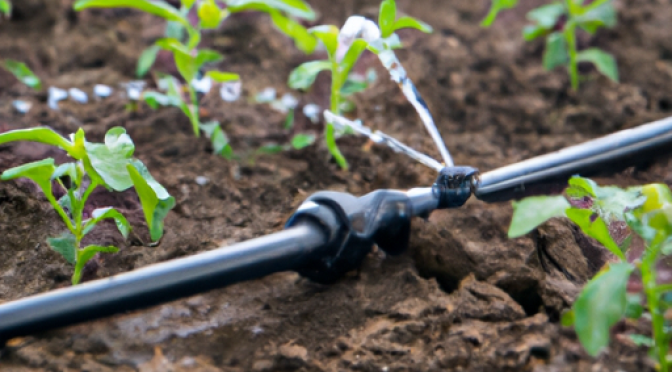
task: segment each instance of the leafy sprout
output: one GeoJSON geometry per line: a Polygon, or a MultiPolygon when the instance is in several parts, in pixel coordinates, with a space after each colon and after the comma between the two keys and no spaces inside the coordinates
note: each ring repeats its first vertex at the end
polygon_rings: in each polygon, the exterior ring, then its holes
{"type": "MultiPolygon", "coordinates": [[[[532,10],[527,15],[527,19],[532,22],[523,28],[523,36],[526,41],[530,41],[540,38],[545,38],[546,45],[543,57],[543,67],[549,71],[561,66],[565,66],[570,76],[571,86],[575,91],[579,86],[579,79],[578,64],[582,62],[592,63],[598,71],[613,81],[618,82],[619,78],[617,63],[612,55],[598,48],[590,48],[580,51],[577,48],[576,34],[578,29],[593,35],[602,27],[610,28],[615,26],[617,21],[615,8],[612,0],[597,0],[590,2],[583,0],[563,0],[544,5],[532,10]]],[[[517,4],[517,0],[493,0],[490,12],[482,22],[483,27],[489,27],[500,10],[514,8],[517,4]]]]}
{"type": "Polygon", "coordinates": [[[7,0],[0,0],[0,14],[6,14],[4,15],[9,16],[11,15],[12,7],[11,3],[7,0]]]}
{"type": "Polygon", "coordinates": [[[311,53],[317,45],[317,40],[299,23],[290,17],[311,20],[315,19],[315,12],[301,0],[225,0],[226,7],[221,8],[215,0],[182,0],[179,9],[161,1],[143,0],[78,0],[73,4],[76,11],[92,8],[133,8],[165,19],[167,23],[165,35],[142,53],[139,59],[136,72],[138,76],[144,76],[154,63],[159,51],[164,50],[171,53],[179,73],[184,81],[188,97],[182,97],[182,88],[170,90],[166,95],[157,92],[145,93],[145,101],[153,108],[163,105],[178,107],[190,120],[195,136],[199,137],[202,130],[209,137],[216,152],[225,156],[230,155],[228,141],[219,124],[213,127],[216,122],[202,123],[198,107],[198,94],[194,84],[202,75],[225,87],[229,84],[240,84],[240,78],[238,74],[213,70],[202,73],[208,66],[222,61],[225,57],[216,50],[199,48],[203,31],[216,29],[232,14],[248,11],[260,11],[269,14],[276,27],[293,39],[298,48],[307,53],[311,53]],[[187,17],[191,11],[195,11],[198,18],[198,24],[193,26],[187,17]]]}
{"type": "MultiPolygon", "coordinates": [[[[394,0],[385,0],[380,4],[378,24],[359,16],[350,17],[340,30],[334,25],[324,25],[313,27],[307,31],[319,39],[326,49],[328,58],[323,60],[305,62],[294,69],[289,75],[288,84],[293,89],[308,90],[314,83],[319,73],[323,71],[331,71],[330,111],[336,115],[340,115],[349,110],[350,105],[344,97],[361,90],[362,85],[352,79],[351,72],[363,52],[367,50],[379,55],[385,51],[403,47],[395,32],[404,28],[412,28],[428,33],[433,30],[430,26],[414,18],[406,16],[397,18],[397,8],[394,0]]],[[[347,170],[348,163],[337,147],[334,127],[331,123],[327,123],[325,133],[325,139],[328,149],[333,157],[341,168],[347,170]]]]}
{"type": "Polygon", "coordinates": [[[623,189],[613,186],[603,187],[588,179],[576,176],[571,179],[564,195],[527,198],[514,203],[514,212],[508,235],[513,238],[523,236],[551,218],[566,217],[579,226],[584,233],[594,238],[618,258],[618,262],[610,263],[588,282],[581,292],[570,310],[563,314],[562,323],[566,326],[573,326],[583,347],[591,356],[595,356],[608,346],[611,326],[625,317],[638,318],[646,311],[641,307],[639,294],[627,292],[627,282],[635,272],[641,277],[648,315],[652,323],[652,337],[636,334],[632,341],[650,348],[651,354],[657,361],[659,371],[666,372],[670,370],[667,354],[672,336],[670,322],[664,315],[671,306],[672,284],[658,284],[656,264],[661,257],[672,253],[672,190],[665,184],[651,184],[623,189]],[[633,235],[639,236],[646,246],[643,254],[632,263],[627,260],[625,254],[629,247],[633,235]],[[611,231],[615,223],[626,223],[629,235],[624,239],[613,237],[611,231]]]}
{"type": "Polygon", "coordinates": [[[111,207],[99,208],[87,215],[84,211],[87,200],[95,189],[101,186],[107,189],[120,192],[134,187],[139,197],[149,229],[151,239],[155,242],[159,240],[163,234],[163,221],[167,213],[175,206],[175,200],[151,175],[141,161],[133,158],[135,147],[131,139],[122,127],[114,127],[108,131],[103,143],[91,143],[86,140],[84,132],[81,128],[68,139],[45,127],[10,131],[0,134],[0,145],[17,141],[27,141],[43,143],[65,150],[74,161],[57,165],[52,157],[5,170],[0,177],[1,181],[22,178],[30,179],[40,187],[49,202],[65,223],[67,231],[57,237],[48,238],[48,243],[51,248],[59,253],[70,263],[75,266],[71,284],[78,285],[85,264],[98,253],[113,253],[119,250],[113,246],[90,245],[82,247],[82,239],[102,221],[113,220],[122,236],[127,238],[131,230],[130,224],[120,212],[111,207]],[[66,192],[58,201],[54,195],[53,184],[60,187],[66,192]]]}
{"type": "Polygon", "coordinates": [[[21,62],[9,59],[5,59],[2,63],[2,67],[13,75],[20,81],[24,84],[31,88],[35,90],[41,90],[42,86],[41,80],[37,77],[27,65],[21,62]]]}

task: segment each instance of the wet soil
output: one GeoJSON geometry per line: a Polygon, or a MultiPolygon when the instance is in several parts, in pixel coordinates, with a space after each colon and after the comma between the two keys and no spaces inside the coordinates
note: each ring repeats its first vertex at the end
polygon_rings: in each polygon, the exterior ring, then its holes
{"type": "MultiPolygon", "coordinates": [[[[579,346],[573,332],[560,326],[558,317],[572,302],[582,286],[611,256],[566,221],[554,219],[523,239],[508,240],[506,234],[511,214],[510,203],[486,204],[472,199],[461,209],[434,213],[428,220],[415,220],[409,252],[397,258],[371,254],[357,272],[330,286],[315,285],[293,273],[281,273],[160,306],[12,341],[0,356],[1,371],[627,371],[653,371],[645,351],[623,337],[634,325],[620,324],[609,350],[592,359],[579,346]]],[[[478,26],[489,5],[488,0],[398,0],[400,9],[433,25],[435,33],[402,32],[407,48],[397,53],[431,109],[456,162],[487,170],[667,116],[672,112],[672,7],[666,0],[646,0],[631,8],[619,1],[619,26],[582,39],[583,46],[598,46],[616,55],[622,83],[615,84],[585,68],[587,76],[579,92],[571,91],[565,71],[545,72],[541,66],[542,42],[525,43],[520,36],[525,12],[540,2],[524,0],[516,11],[505,12],[490,30],[478,26]]],[[[341,172],[320,145],[248,161],[228,161],[212,154],[207,138],[194,138],[188,120],[176,109],[125,111],[123,98],[115,97],[82,105],[63,101],[59,112],[48,109],[45,93],[34,93],[0,70],[0,131],[46,124],[66,135],[83,126],[90,140],[100,140],[110,126],[125,126],[137,145],[136,154],[178,201],[178,207],[166,218],[166,235],[158,247],[142,246],[147,234],[133,192],[114,195],[99,191],[92,200],[93,206],[113,205],[128,214],[138,234],[124,243],[111,226],[101,226],[90,239],[122,246],[120,254],[99,256],[87,276],[100,278],[278,231],[291,213],[310,193],[328,188],[362,194],[377,188],[407,188],[432,184],[435,172],[381,147],[367,150],[362,138],[344,137],[338,143],[352,166],[350,172],[341,172]],[[16,114],[10,104],[17,97],[35,103],[28,115],[16,114]],[[200,175],[210,181],[203,186],[195,181],[200,175]]],[[[161,20],[127,10],[70,11],[71,1],[20,0],[12,21],[0,20],[0,56],[25,61],[44,81],[45,86],[76,87],[90,92],[96,83],[117,85],[132,79],[138,54],[163,32],[161,20]]],[[[285,93],[288,73],[301,62],[321,56],[304,56],[274,30],[266,16],[241,16],[205,36],[206,44],[228,55],[220,68],[241,74],[244,84],[242,100],[225,104],[214,94],[203,99],[207,118],[219,119],[239,154],[251,151],[263,143],[285,141],[296,131],[320,132],[321,128],[298,113],[292,131],[283,130],[284,115],[251,100],[256,93],[269,86],[285,93]]],[[[68,285],[72,268],[46,246],[45,239],[64,229],[34,185],[22,181],[0,183],[0,303],[68,285]]],[[[410,105],[369,55],[358,68],[377,67],[379,82],[358,97],[356,116],[417,149],[439,156],[410,105]]],[[[672,184],[672,164],[668,158],[651,160],[650,168],[599,178],[598,182],[624,186],[656,181],[672,184]]],[[[350,14],[376,15],[377,1],[311,1],[323,23],[341,24],[350,14]]],[[[63,155],[44,146],[22,144],[0,148],[0,168],[4,169],[48,156],[63,160],[63,155]]],[[[301,96],[301,103],[327,103],[328,76],[319,76],[315,89],[301,96]]],[[[170,72],[173,67],[162,57],[156,69],[170,72]]]]}

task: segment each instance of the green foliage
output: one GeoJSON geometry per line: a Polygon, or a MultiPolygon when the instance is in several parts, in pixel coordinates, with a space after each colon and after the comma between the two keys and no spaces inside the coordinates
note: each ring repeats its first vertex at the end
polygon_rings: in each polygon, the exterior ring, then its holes
{"type": "MultiPolygon", "coordinates": [[[[307,53],[312,53],[317,44],[317,39],[312,35],[299,23],[290,17],[308,20],[315,19],[315,12],[302,0],[227,0],[225,9],[221,9],[215,0],[182,0],[180,10],[163,1],[147,0],[76,0],[73,9],[80,11],[91,8],[133,8],[162,18],[167,21],[165,36],[143,51],[138,61],[136,72],[138,77],[145,76],[154,63],[160,50],[170,51],[180,75],[187,84],[188,98],[182,97],[182,88],[177,81],[171,82],[172,87],[167,94],[156,92],[143,92],[143,99],[151,108],[157,109],[161,106],[177,106],[188,117],[195,135],[200,137],[201,131],[210,130],[205,134],[211,139],[215,152],[229,158],[233,155],[225,134],[219,125],[215,129],[209,122],[206,126],[201,122],[198,98],[193,82],[209,65],[223,60],[224,56],[215,50],[199,49],[203,30],[216,29],[232,14],[247,11],[259,11],[269,14],[277,28],[293,39],[298,48],[307,53]],[[188,21],[187,14],[195,7],[199,22],[194,26],[188,21]]],[[[240,77],[234,73],[213,70],[205,72],[205,76],[220,84],[239,81],[240,77]]]]}
{"type": "Polygon", "coordinates": [[[573,305],[571,310],[562,315],[562,325],[573,326],[583,346],[590,355],[595,356],[608,346],[611,327],[624,317],[638,319],[647,311],[652,323],[653,337],[634,335],[633,339],[641,345],[650,347],[651,354],[659,364],[659,371],[669,372],[667,353],[672,334],[663,313],[672,305],[667,299],[672,292],[672,285],[657,283],[656,264],[661,256],[670,253],[672,246],[672,192],[666,184],[651,184],[623,189],[612,186],[601,187],[591,180],[577,176],[570,179],[568,187],[563,196],[527,198],[514,203],[514,213],[509,231],[509,237],[521,236],[552,217],[567,217],[581,228],[584,233],[594,238],[618,257],[620,262],[610,264],[588,282],[573,305]],[[627,223],[629,234],[626,241],[636,234],[645,242],[644,254],[633,263],[627,262],[625,254],[628,244],[617,245],[610,232],[610,226],[615,222],[627,223]],[[643,294],[647,306],[642,306],[642,296],[636,293],[627,293],[627,284],[633,272],[638,272],[643,284],[643,294]]]}
{"type": "MultiPolygon", "coordinates": [[[[576,38],[576,30],[580,29],[593,35],[601,28],[610,28],[615,26],[617,20],[616,13],[612,0],[597,0],[589,3],[585,0],[563,0],[550,3],[539,7],[527,13],[527,18],[531,23],[523,28],[523,37],[527,42],[544,37],[546,42],[546,46],[543,57],[543,67],[549,71],[561,66],[565,66],[569,72],[572,88],[576,90],[579,86],[578,63],[585,62],[593,64],[599,72],[615,82],[619,81],[618,67],[614,57],[608,53],[596,48],[591,48],[581,51],[577,51],[576,38]]],[[[517,0],[493,0],[491,10],[481,24],[485,27],[490,27],[500,10],[514,8],[517,4],[517,0]]]]}
{"type": "Polygon", "coordinates": [[[0,0],[0,14],[4,14],[3,13],[8,16],[12,15],[11,14],[12,8],[11,2],[10,4],[9,0],[0,0]]]}
{"type": "MultiPolygon", "coordinates": [[[[380,40],[368,41],[362,38],[356,38],[351,44],[343,46],[348,50],[339,51],[339,28],[333,25],[322,25],[311,28],[308,32],[320,41],[329,55],[327,60],[305,62],[294,69],[290,74],[288,80],[288,86],[294,89],[307,90],[313,85],[318,74],[328,69],[331,73],[331,84],[330,111],[337,115],[351,110],[354,105],[344,97],[359,92],[366,88],[367,84],[352,78],[351,72],[363,52],[367,50],[377,54],[401,46],[395,31],[404,28],[412,28],[428,33],[433,31],[430,26],[414,18],[406,16],[397,19],[397,9],[395,0],[383,0],[379,9],[378,27],[381,34],[380,40]]],[[[348,170],[348,163],[337,147],[334,126],[327,122],[325,133],[325,139],[327,147],[339,166],[344,170],[348,170]]]]}
{"type": "Polygon", "coordinates": [[[128,220],[118,211],[110,207],[97,209],[92,212],[90,218],[84,219],[84,208],[91,193],[99,186],[116,191],[124,191],[134,186],[138,192],[152,240],[158,241],[163,233],[163,222],[169,210],[174,207],[175,201],[162,186],[158,184],[140,161],[133,158],[135,148],[131,139],[122,127],[114,127],[107,132],[103,143],[93,143],[86,141],[82,128],[68,139],[59,135],[49,128],[35,128],[11,131],[0,134],[0,145],[18,141],[38,142],[54,146],[66,151],[76,161],[56,166],[54,159],[50,158],[26,164],[6,170],[0,175],[0,180],[10,180],[20,178],[30,179],[39,186],[54,209],[66,224],[68,231],[57,237],[48,239],[49,246],[64,257],[68,262],[75,265],[72,281],[73,285],[79,283],[84,265],[99,252],[106,253],[116,252],[118,248],[93,245],[81,248],[81,240],[102,221],[112,219],[123,237],[127,238],[131,230],[128,220]],[[54,197],[52,185],[55,181],[66,193],[58,200],[54,197]],[[67,176],[68,182],[63,181],[67,176]]]}
{"type": "Polygon", "coordinates": [[[16,78],[29,87],[35,90],[41,90],[42,86],[41,81],[24,63],[9,59],[5,59],[2,64],[5,69],[16,77],[16,78]]]}

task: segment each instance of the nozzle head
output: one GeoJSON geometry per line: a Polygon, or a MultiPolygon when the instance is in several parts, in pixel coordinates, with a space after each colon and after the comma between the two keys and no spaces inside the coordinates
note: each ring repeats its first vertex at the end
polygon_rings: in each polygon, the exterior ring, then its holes
{"type": "Polygon", "coordinates": [[[438,209],[457,208],[465,204],[472,194],[474,182],[478,177],[479,172],[476,168],[465,166],[455,166],[451,167],[444,167],[440,172],[435,183],[432,187],[432,191],[439,201],[438,209]]]}

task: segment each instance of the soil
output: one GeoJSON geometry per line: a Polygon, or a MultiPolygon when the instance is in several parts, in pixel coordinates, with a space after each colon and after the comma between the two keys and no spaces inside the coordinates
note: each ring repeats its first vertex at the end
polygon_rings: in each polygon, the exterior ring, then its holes
{"type": "MultiPolygon", "coordinates": [[[[317,285],[292,273],[281,273],[144,310],[11,341],[0,356],[0,371],[15,371],[654,371],[645,349],[637,347],[623,335],[642,325],[620,323],[609,349],[595,359],[586,355],[573,332],[559,325],[560,313],[571,305],[582,285],[611,257],[565,220],[552,220],[527,237],[509,240],[506,235],[512,210],[509,203],[488,204],[472,199],[461,209],[434,212],[428,220],[415,220],[409,251],[397,258],[370,254],[359,272],[328,286],[317,285]]],[[[591,37],[581,36],[581,47],[597,46],[615,54],[622,83],[618,85],[582,66],[587,77],[577,93],[571,90],[564,70],[545,72],[541,66],[542,42],[525,43],[521,36],[526,11],[540,4],[538,0],[522,0],[517,10],[504,12],[490,30],[478,27],[490,4],[488,0],[397,0],[400,9],[431,24],[436,30],[431,36],[412,31],[400,33],[407,47],[397,53],[432,111],[456,162],[487,170],[670,115],[672,108],[672,8],[666,0],[645,0],[630,8],[619,2],[619,25],[591,37]]],[[[228,161],[212,154],[208,139],[194,137],[187,119],[176,109],[125,111],[125,101],[117,96],[84,105],[63,101],[59,112],[46,107],[46,93],[34,93],[0,70],[0,131],[46,124],[66,135],[83,126],[90,140],[101,140],[107,128],[124,125],[137,145],[136,154],[179,203],[166,219],[166,234],[158,247],[142,246],[148,238],[134,193],[111,194],[101,191],[92,198],[92,207],[113,205],[128,214],[138,234],[124,243],[111,226],[100,226],[90,239],[120,245],[119,254],[99,256],[88,268],[87,278],[103,278],[150,264],[190,255],[277,231],[304,198],[321,189],[344,190],[359,196],[377,188],[408,188],[432,184],[437,174],[385,148],[367,148],[365,139],[344,136],[338,143],[352,166],[349,172],[340,171],[320,143],[302,150],[261,157],[254,162],[228,161]],[[18,97],[34,104],[27,116],[14,112],[10,102],[18,97]],[[210,181],[203,186],[195,181],[200,175],[210,181]]],[[[75,87],[90,92],[96,83],[117,85],[132,78],[139,53],[163,32],[162,20],[128,10],[99,10],[74,13],[69,0],[16,0],[14,18],[0,21],[0,56],[25,61],[43,80],[44,86],[75,87]]],[[[301,62],[322,56],[304,56],[274,29],[265,15],[232,17],[221,29],[206,34],[205,43],[227,55],[220,69],[240,73],[244,82],[241,100],[224,104],[215,93],[203,99],[206,116],[221,122],[237,152],[244,154],[267,142],[287,141],[297,131],[321,133],[321,125],[314,125],[298,112],[293,130],[283,130],[284,115],[251,99],[266,86],[285,93],[288,73],[301,62]]],[[[64,228],[39,191],[30,182],[0,182],[0,303],[70,285],[71,267],[44,242],[64,228]]],[[[380,80],[357,98],[357,118],[436,158],[438,153],[410,105],[370,55],[357,68],[376,67],[380,80]]],[[[376,17],[377,1],[310,0],[322,23],[341,25],[350,14],[376,17]]],[[[650,167],[597,179],[601,183],[624,186],[653,182],[672,183],[672,162],[653,158],[650,167]]],[[[45,146],[23,144],[0,147],[1,170],[50,155],[63,161],[63,155],[45,146]]],[[[313,90],[301,96],[301,103],[327,104],[329,77],[322,74],[313,90]]],[[[155,69],[171,72],[173,67],[163,55],[155,69]]]]}

